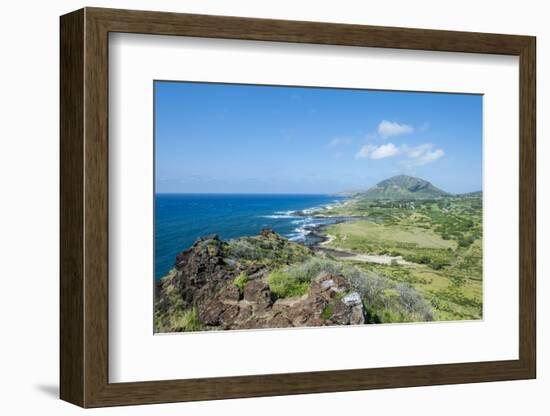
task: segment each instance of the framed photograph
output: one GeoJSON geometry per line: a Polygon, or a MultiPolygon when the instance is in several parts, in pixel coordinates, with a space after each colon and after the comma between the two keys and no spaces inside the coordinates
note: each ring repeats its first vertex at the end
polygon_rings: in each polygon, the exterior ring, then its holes
{"type": "Polygon", "coordinates": [[[61,17],[61,398],[83,407],[92,407],[525,379],[536,377],[535,288],[536,209],[535,146],[535,37],[91,8],[84,8],[61,17]]]}

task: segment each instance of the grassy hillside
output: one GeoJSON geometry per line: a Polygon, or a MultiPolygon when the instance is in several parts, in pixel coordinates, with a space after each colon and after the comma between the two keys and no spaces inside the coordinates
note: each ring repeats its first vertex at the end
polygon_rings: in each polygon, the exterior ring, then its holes
{"type": "Polygon", "coordinates": [[[434,186],[430,182],[417,178],[405,175],[399,175],[382,181],[364,193],[358,195],[368,199],[388,199],[392,200],[405,199],[417,199],[432,198],[448,196],[449,194],[434,186]]]}
{"type": "Polygon", "coordinates": [[[336,211],[340,210],[380,220],[379,222],[361,220],[333,225],[325,229],[326,234],[333,237],[327,246],[363,254],[386,255],[402,258],[412,264],[406,265],[389,264],[385,265],[366,262],[354,262],[355,266],[365,270],[372,271],[398,282],[408,283],[424,295],[434,308],[436,320],[476,319],[482,318],[482,202],[481,193],[464,196],[421,201],[375,201],[359,198],[344,206],[333,208],[332,215],[339,215],[336,211]]]}
{"type": "Polygon", "coordinates": [[[417,248],[440,249],[455,248],[456,244],[452,241],[443,239],[441,236],[432,230],[404,225],[387,225],[364,220],[343,223],[329,227],[327,232],[336,237],[333,244],[354,250],[372,252],[380,252],[398,248],[403,252],[408,252],[410,247],[414,252],[417,248]]]}

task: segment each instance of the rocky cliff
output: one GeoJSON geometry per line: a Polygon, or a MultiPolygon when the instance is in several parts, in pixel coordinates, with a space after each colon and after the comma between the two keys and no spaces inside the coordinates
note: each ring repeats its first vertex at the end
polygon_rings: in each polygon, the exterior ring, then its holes
{"type": "Polygon", "coordinates": [[[354,291],[349,281],[341,275],[320,270],[311,281],[299,282],[300,291],[291,291],[289,295],[281,296],[280,282],[273,288],[276,280],[270,280],[270,273],[274,270],[304,261],[315,256],[310,249],[294,243],[269,230],[263,230],[260,235],[224,242],[214,235],[197,240],[192,247],[177,256],[174,269],[158,282],[155,309],[155,331],[160,332],[224,329],[276,328],[302,326],[347,325],[365,323],[366,313],[361,295],[354,291]]]}

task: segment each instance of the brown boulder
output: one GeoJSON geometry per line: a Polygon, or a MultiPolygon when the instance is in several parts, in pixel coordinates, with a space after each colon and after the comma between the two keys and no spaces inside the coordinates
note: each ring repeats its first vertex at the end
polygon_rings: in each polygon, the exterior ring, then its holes
{"type": "Polygon", "coordinates": [[[264,309],[270,306],[272,302],[271,297],[271,292],[269,287],[267,283],[261,280],[254,280],[246,283],[244,290],[244,300],[248,302],[256,304],[257,309],[264,309]]]}
{"type": "Polygon", "coordinates": [[[234,278],[237,272],[225,263],[224,256],[224,251],[227,244],[220,240],[218,236],[215,235],[199,239],[188,249],[179,254],[176,258],[175,268],[177,273],[174,283],[180,291],[184,308],[188,308],[197,303],[199,297],[204,299],[213,297],[218,288],[234,278]]]}
{"type": "Polygon", "coordinates": [[[266,325],[269,328],[282,328],[293,327],[292,322],[282,313],[280,313],[276,315],[267,320],[266,325]]]}
{"type": "Polygon", "coordinates": [[[220,314],[219,319],[220,323],[225,327],[230,327],[235,321],[235,320],[239,314],[240,310],[239,306],[237,305],[230,305],[220,314]]]}
{"type": "Polygon", "coordinates": [[[226,285],[220,290],[220,291],[218,296],[221,301],[228,302],[238,302],[240,299],[240,294],[239,290],[234,284],[230,283],[226,285]]]}
{"type": "Polygon", "coordinates": [[[225,311],[226,305],[217,299],[212,299],[211,301],[201,304],[198,308],[198,313],[199,319],[204,325],[214,326],[220,324],[220,318],[221,314],[225,311]]]}

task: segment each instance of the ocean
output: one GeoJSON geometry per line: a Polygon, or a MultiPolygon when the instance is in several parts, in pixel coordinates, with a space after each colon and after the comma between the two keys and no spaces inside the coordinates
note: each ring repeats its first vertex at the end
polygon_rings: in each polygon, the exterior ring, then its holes
{"type": "Polygon", "coordinates": [[[293,212],[331,205],[346,199],[330,195],[266,194],[157,194],[155,201],[155,278],[158,279],[166,274],[174,265],[176,255],[188,248],[200,237],[211,234],[217,234],[223,239],[230,239],[239,237],[256,235],[264,228],[271,228],[276,232],[294,241],[301,243],[308,243],[308,235],[312,227],[333,223],[337,220],[326,218],[314,218],[310,216],[297,215],[293,212]]]}

